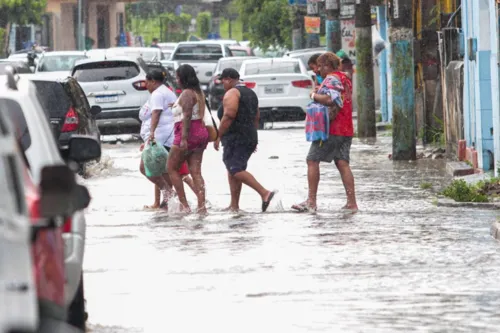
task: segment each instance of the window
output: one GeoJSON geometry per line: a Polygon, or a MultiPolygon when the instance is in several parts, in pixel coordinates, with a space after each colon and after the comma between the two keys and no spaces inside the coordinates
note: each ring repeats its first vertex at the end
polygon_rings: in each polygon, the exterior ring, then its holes
{"type": "Polygon", "coordinates": [[[78,80],[76,81],[83,82],[116,81],[117,80],[127,80],[135,77],[139,75],[140,71],[138,67],[135,63],[126,61],[106,61],[104,62],[95,62],[77,66],[73,73],[73,77],[78,80]]]}
{"type": "Polygon", "coordinates": [[[235,49],[231,50],[231,51],[234,57],[235,56],[248,56],[247,52],[244,50],[236,50],[235,49]]]}
{"type": "Polygon", "coordinates": [[[21,147],[24,152],[29,149],[32,143],[31,137],[25,117],[22,109],[20,105],[15,101],[8,99],[0,99],[0,110],[4,115],[8,115],[14,127],[14,131],[16,139],[20,143],[21,147]]]}
{"type": "Polygon", "coordinates": [[[223,57],[221,45],[209,45],[197,44],[195,45],[184,45],[179,47],[175,52],[172,60],[201,61],[213,61],[218,60],[223,57]]]}
{"type": "Polygon", "coordinates": [[[32,82],[34,83],[37,89],[37,94],[39,101],[41,105],[48,117],[59,118],[64,118],[69,109],[71,105],[71,102],[66,92],[62,86],[59,82],[49,81],[41,81],[33,80],[32,82]]]}
{"type": "Polygon", "coordinates": [[[44,72],[65,71],[69,71],[73,68],[76,61],[81,59],[85,59],[87,57],[83,55],[55,55],[51,56],[45,56],[41,59],[37,69],[38,72],[44,72]]]}
{"type": "Polygon", "coordinates": [[[263,62],[246,64],[245,69],[245,75],[271,74],[288,74],[301,73],[300,64],[298,61],[278,61],[274,62],[263,62]]]}
{"type": "Polygon", "coordinates": [[[230,47],[225,46],[225,48],[226,56],[231,57],[231,56],[235,56],[234,52],[230,49],[228,48],[230,47]]]}
{"type": "Polygon", "coordinates": [[[221,62],[220,65],[219,71],[222,72],[224,69],[229,68],[233,68],[239,71],[242,64],[244,60],[242,59],[237,59],[239,60],[233,59],[231,60],[229,60],[221,62]]]}

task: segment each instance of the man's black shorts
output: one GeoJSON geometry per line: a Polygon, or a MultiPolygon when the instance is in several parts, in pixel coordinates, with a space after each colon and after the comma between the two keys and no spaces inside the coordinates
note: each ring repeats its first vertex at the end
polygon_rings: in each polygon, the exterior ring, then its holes
{"type": "Polygon", "coordinates": [[[232,176],[239,172],[246,170],[248,161],[251,156],[254,152],[256,148],[256,144],[230,144],[223,146],[223,161],[228,171],[232,176]]]}

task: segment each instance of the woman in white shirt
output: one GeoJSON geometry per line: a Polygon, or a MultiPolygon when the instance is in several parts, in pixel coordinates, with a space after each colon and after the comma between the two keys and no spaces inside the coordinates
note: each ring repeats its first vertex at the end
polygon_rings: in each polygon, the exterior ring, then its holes
{"type": "MultiPolygon", "coordinates": [[[[152,141],[162,145],[169,151],[174,141],[174,121],[172,111],[170,105],[176,101],[176,97],[174,93],[163,84],[163,72],[154,70],[146,75],[146,81],[148,90],[151,94],[148,100],[139,112],[139,117],[142,122],[141,129],[141,137],[144,142],[140,147],[142,152],[144,145],[152,141]]],[[[161,191],[163,198],[161,202],[155,198],[155,202],[151,208],[163,208],[168,209],[168,199],[173,195],[171,182],[167,172],[161,176],[155,177],[148,177],[148,179],[156,185],[161,191]]],[[[187,165],[182,165],[179,171],[185,182],[192,187],[192,182],[187,165]]],[[[141,158],[140,169],[141,173],[145,175],[144,165],[141,158]]]]}

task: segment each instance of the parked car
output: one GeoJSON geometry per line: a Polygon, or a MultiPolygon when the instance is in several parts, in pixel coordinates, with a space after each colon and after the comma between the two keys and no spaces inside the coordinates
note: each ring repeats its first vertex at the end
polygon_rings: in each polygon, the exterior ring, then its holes
{"type": "Polygon", "coordinates": [[[251,57],[246,56],[242,57],[236,57],[220,58],[215,68],[214,73],[210,81],[208,88],[208,98],[210,106],[212,110],[217,110],[219,107],[225,92],[223,85],[219,78],[220,75],[224,69],[229,68],[233,68],[239,71],[243,61],[250,59],[257,59],[257,57],[251,57]]]}
{"type": "Polygon", "coordinates": [[[178,87],[175,76],[172,76],[171,72],[166,68],[165,68],[161,62],[145,62],[143,59],[139,58],[138,61],[139,64],[146,73],[150,71],[151,70],[156,69],[162,71],[163,74],[165,79],[164,78],[164,83],[170,90],[174,92],[178,95],[180,94],[180,90],[178,87]]]}
{"type": "Polygon", "coordinates": [[[302,62],[298,59],[290,58],[266,58],[262,59],[245,60],[242,64],[240,71],[240,78],[244,81],[247,86],[255,91],[259,99],[259,106],[261,118],[261,127],[267,122],[304,120],[307,106],[310,100],[309,95],[313,86],[313,82],[302,62]]]}
{"type": "Polygon", "coordinates": [[[326,53],[326,49],[324,47],[322,48],[317,48],[298,50],[287,52],[284,56],[284,57],[300,59],[303,63],[310,76],[314,78],[315,74],[311,69],[308,64],[310,57],[314,55],[315,54],[321,54],[326,53]]]}
{"type": "Polygon", "coordinates": [[[138,133],[141,124],[138,115],[140,109],[148,99],[149,95],[146,85],[146,72],[139,64],[138,60],[133,60],[127,57],[117,57],[106,60],[98,60],[88,59],[78,62],[74,67],[71,75],[76,79],[85,93],[90,105],[99,105],[102,111],[96,117],[98,127],[102,134],[115,133],[138,133]]]}
{"type": "Polygon", "coordinates": [[[32,71],[27,63],[27,62],[18,61],[5,59],[1,59],[3,60],[0,60],[0,75],[5,75],[7,72],[7,67],[12,67],[15,71],[16,72],[20,74],[28,74],[32,73],[32,71]]]}
{"type": "Polygon", "coordinates": [[[231,45],[233,46],[229,46],[229,48],[234,56],[240,56],[244,57],[246,56],[250,57],[251,56],[255,56],[255,55],[252,48],[250,47],[241,46],[235,45],[231,45]]]}
{"type": "Polygon", "coordinates": [[[170,59],[173,52],[178,43],[173,43],[169,42],[167,43],[159,43],[158,45],[161,49],[162,54],[163,52],[163,57],[165,60],[169,60],[170,59]]]}
{"type": "Polygon", "coordinates": [[[36,287],[33,271],[33,263],[31,247],[31,227],[25,197],[25,191],[23,185],[23,163],[14,132],[14,128],[9,117],[0,105],[0,159],[0,189],[2,196],[0,207],[0,218],[2,222],[0,226],[0,286],[0,332],[33,332],[37,329],[39,321],[36,287]]]}
{"type": "Polygon", "coordinates": [[[217,63],[220,58],[228,57],[232,57],[231,51],[227,45],[219,41],[200,41],[196,42],[180,42],[172,54],[171,60],[177,62],[179,66],[183,64],[188,64],[194,67],[196,71],[203,91],[207,92],[209,84],[217,63]]]}
{"type": "Polygon", "coordinates": [[[160,48],[144,47],[114,47],[106,50],[106,55],[108,58],[123,57],[128,57],[132,59],[142,58],[146,61],[157,61],[164,60],[163,54],[160,48]]]}
{"type": "Polygon", "coordinates": [[[25,180],[26,195],[34,230],[37,231],[34,246],[34,259],[37,279],[39,307],[41,317],[70,322],[75,326],[84,324],[86,315],[84,305],[82,265],[83,261],[85,237],[85,221],[82,209],[89,205],[81,202],[78,192],[83,195],[86,189],[74,183],[74,174],[64,163],[71,161],[82,163],[100,157],[100,144],[96,139],[88,136],[73,136],[70,140],[67,148],[60,149],[56,143],[47,116],[39,102],[35,85],[27,78],[16,76],[11,73],[0,78],[0,96],[1,110],[9,115],[17,130],[16,134],[28,170],[25,180]],[[62,196],[44,199],[44,186],[64,186],[68,189],[74,187],[76,192],[68,193],[62,196]],[[43,222],[40,227],[40,218],[50,220],[43,222]],[[48,241],[49,247],[43,244],[48,241]],[[53,168],[52,176],[49,168],[53,168]]]}
{"type": "Polygon", "coordinates": [[[87,57],[84,51],[54,51],[52,52],[45,52],[39,55],[38,56],[38,61],[35,69],[35,73],[54,73],[51,75],[57,75],[61,77],[69,76],[72,69],[76,61],[87,58],[87,57]]]}

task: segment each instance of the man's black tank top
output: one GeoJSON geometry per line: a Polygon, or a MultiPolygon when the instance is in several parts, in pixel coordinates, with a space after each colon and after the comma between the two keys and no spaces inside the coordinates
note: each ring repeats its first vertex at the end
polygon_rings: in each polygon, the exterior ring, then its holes
{"type": "Polygon", "coordinates": [[[254,91],[243,85],[239,85],[235,87],[240,93],[238,111],[234,120],[226,133],[221,139],[224,146],[229,145],[244,145],[255,146],[258,142],[258,137],[257,130],[255,126],[255,119],[257,115],[258,105],[258,97],[254,91]]]}

